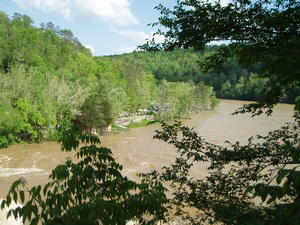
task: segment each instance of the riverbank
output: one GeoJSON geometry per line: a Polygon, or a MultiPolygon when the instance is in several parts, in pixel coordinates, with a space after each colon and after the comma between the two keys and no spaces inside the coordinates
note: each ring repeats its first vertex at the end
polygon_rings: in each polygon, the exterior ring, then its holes
{"type": "MultiPolygon", "coordinates": [[[[154,114],[149,114],[139,115],[133,114],[135,115],[120,117],[116,119],[109,129],[108,129],[102,133],[95,133],[98,137],[109,136],[119,134],[123,132],[129,131],[130,129],[150,126],[151,125],[156,125],[161,123],[161,121],[155,120],[154,114]]],[[[21,146],[28,145],[46,143],[51,142],[55,142],[58,140],[52,139],[44,139],[44,140],[33,142],[18,142],[11,145],[8,147],[17,146],[21,146]]],[[[245,104],[254,103],[253,101],[233,100],[224,99],[220,99],[220,102],[226,102],[232,104],[238,103],[239,105],[240,106],[231,111],[232,114],[235,110],[236,110],[241,107],[245,104]]],[[[214,113],[215,111],[219,111],[217,105],[216,109],[208,111],[202,111],[191,114],[190,118],[186,118],[178,119],[178,120],[187,122],[200,113],[207,114],[214,113]]],[[[283,103],[279,103],[280,107],[285,106],[289,108],[293,108],[294,106],[293,104],[283,103]]],[[[240,115],[236,115],[237,118],[242,115],[244,114],[238,114],[240,115]]],[[[277,107],[279,107],[278,104],[277,107]]]]}

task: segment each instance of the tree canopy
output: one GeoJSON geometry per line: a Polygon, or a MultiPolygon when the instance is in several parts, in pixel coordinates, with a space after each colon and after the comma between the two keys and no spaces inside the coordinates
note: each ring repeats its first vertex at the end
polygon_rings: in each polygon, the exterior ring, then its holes
{"type": "MultiPolygon", "coordinates": [[[[205,45],[213,41],[226,41],[227,45],[220,48],[213,54],[204,60],[202,67],[205,71],[222,64],[230,57],[236,57],[241,65],[247,66],[259,63],[260,66],[258,74],[262,77],[267,78],[265,87],[261,93],[261,98],[258,103],[249,105],[241,111],[261,113],[261,108],[268,108],[270,113],[273,105],[277,103],[282,95],[288,93],[295,87],[299,87],[300,27],[300,10],[299,1],[295,0],[264,0],[260,1],[234,0],[225,5],[221,5],[221,1],[189,0],[178,1],[178,4],[172,9],[167,8],[162,5],[156,7],[162,15],[154,25],[159,25],[164,28],[156,32],[166,37],[165,42],[161,43],[156,43],[152,40],[142,47],[151,50],[157,50],[161,49],[172,50],[176,48],[188,48],[192,47],[197,50],[203,49],[205,45]]],[[[300,101],[298,97],[296,108],[300,108],[300,101]]]]}

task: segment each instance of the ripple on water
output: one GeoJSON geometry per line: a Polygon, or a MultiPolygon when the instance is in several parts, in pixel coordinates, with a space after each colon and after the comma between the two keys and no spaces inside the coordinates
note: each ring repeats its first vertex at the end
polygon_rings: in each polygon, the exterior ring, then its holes
{"type": "Polygon", "coordinates": [[[6,155],[0,155],[0,163],[2,163],[10,161],[12,158],[6,155]]]}
{"type": "Polygon", "coordinates": [[[39,173],[43,172],[43,170],[38,168],[4,168],[0,167],[0,177],[7,177],[17,175],[22,175],[31,174],[31,175],[35,173],[39,173]]]}

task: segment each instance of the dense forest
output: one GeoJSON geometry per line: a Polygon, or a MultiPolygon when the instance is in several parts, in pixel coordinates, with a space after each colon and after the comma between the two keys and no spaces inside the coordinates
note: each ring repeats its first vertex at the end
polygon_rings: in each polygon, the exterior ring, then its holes
{"type": "Polygon", "coordinates": [[[61,131],[72,125],[76,121],[86,129],[96,128],[100,130],[113,123],[118,116],[126,114],[133,114],[142,109],[150,109],[157,120],[164,120],[188,117],[192,111],[201,110],[209,110],[215,107],[218,102],[212,87],[196,82],[174,82],[163,80],[158,80],[152,72],[142,65],[132,64],[124,59],[116,59],[105,57],[93,57],[90,51],[82,45],[70,30],[62,29],[51,22],[35,27],[31,18],[25,15],[16,14],[11,18],[1,11],[0,16],[0,102],[0,147],[4,147],[17,142],[39,141],[45,139],[59,139],[61,131]]]}
{"type": "MultiPolygon", "coordinates": [[[[223,46],[207,46],[204,50],[196,51],[191,48],[189,49],[177,49],[172,51],[142,52],[135,52],[128,54],[113,56],[114,59],[124,61],[131,64],[140,66],[154,74],[156,79],[161,80],[163,79],[174,82],[181,81],[186,82],[193,81],[194,83],[198,83],[202,82],[213,87],[218,98],[244,100],[259,100],[260,93],[265,87],[266,80],[262,79],[258,74],[261,66],[258,61],[256,65],[247,67],[239,65],[236,59],[232,57],[225,62],[226,63],[218,68],[211,69],[207,72],[203,72],[203,59],[211,55],[223,46]]],[[[300,91],[300,88],[295,88],[291,94],[286,95],[281,98],[281,102],[294,103],[295,98],[300,91]]]]}

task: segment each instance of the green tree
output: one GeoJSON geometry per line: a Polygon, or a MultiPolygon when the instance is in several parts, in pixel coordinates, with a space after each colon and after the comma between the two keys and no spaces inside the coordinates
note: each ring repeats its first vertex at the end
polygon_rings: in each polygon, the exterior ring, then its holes
{"type": "Polygon", "coordinates": [[[112,108],[112,114],[113,118],[115,118],[128,109],[129,98],[127,94],[127,81],[125,77],[124,77],[122,73],[111,59],[104,57],[96,57],[96,61],[98,65],[98,69],[97,73],[98,79],[98,85],[101,91],[106,93],[106,97],[108,98],[112,108]]]}
{"type": "Polygon", "coordinates": [[[195,86],[191,95],[190,98],[192,98],[193,102],[192,103],[196,111],[206,110],[206,111],[215,109],[219,102],[220,101],[216,98],[215,93],[213,90],[213,87],[206,85],[202,82],[195,86]]]}
{"type": "Polygon", "coordinates": [[[45,125],[46,121],[44,116],[40,113],[33,110],[32,107],[26,98],[17,98],[12,102],[7,102],[3,101],[0,108],[0,112],[2,116],[0,122],[0,131],[1,135],[0,144],[1,147],[7,147],[8,145],[22,141],[40,141],[43,137],[43,129],[45,125]]]}
{"type": "Polygon", "coordinates": [[[236,83],[234,91],[235,91],[238,96],[243,96],[245,94],[246,90],[246,82],[244,77],[240,77],[237,83],[236,83]]]}
{"type": "Polygon", "coordinates": [[[173,102],[173,98],[175,95],[175,94],[171,88],[170,85],[170,83],[165,80],[161,80],[159,84],[156,98],[157,104],[157,113],[156,118],[157,120],[161,120],[174,119],[174,116],[172,110],[169,109],[171,109],[171,105],[173,102]]]}
{"type": "Polygon", "coordinates": [[[112,108],[111,104],[108,99],[107,97],[106,99],[105,93],[101,93],[99,89],[97,90],[100,92],[96,92],[86,99],[81,108],[82,115],[80,117],[81,124],[86,128],[90,130],[93,128],[100,131],[104,128],[111,124],[112,124],[113,120],[112,113],[112,108]]]}
{"type": "Polygon", "coordinates": [[[156,119],[159,120],[171,120],[183,118],[188,118],[192,112],[204,110],[213,110],[217,106],[218,102],[212,87],[208,86],[203,83],[195,84],[191,82],[187,83],[183,82],[167,82],[166,80],[162,80],[159,84],[157,90],[157,94],[155,99],[155,103],[157,108],[156,119]]]}
{"type": "Polygon", "coordinates": [[[118,60],[116,63],[120,69],[120,70],[127,82],[127,86],[128,106],[128,111],[133,113],[138,111],[139,109],[148,108],[150,105],[153,99],[156,87],[156,82],[153,75],[142,68],[142,67],[127,63],[127,62],[118,60]]]}
{"type": "Polygon", "coordinates": [[[222,84],[221,92],[224,97],[227,98],[231,97],[232,95],[232,86],[230,82],[231,81],[226,81],[226,82],[222,84]]]}
{"type": "Polygon", "coordinates": [[[28,123],[25,122],[24,119],[18,111],[14,108],[12,106],[10,102],[6,102],[2,101],[2,103],[0,107],[0,114],[2,115],[0,118],[0,146],[1,148],[6,147],[14,143],[16,143],[20,141],[19,136],[25,133],[28,129],[28,123]]]}
{"type": "Polygon", "coordinates": [[[7,41],[11,35],[10,30],[10,21],[7,15],[4,13],[0,11],[0,46],[1,50],[0,54],[1,66],[1,71],[4,70],[2,71],[8,72],[12,59],[9,48],[9,42],[7,41]]]}

